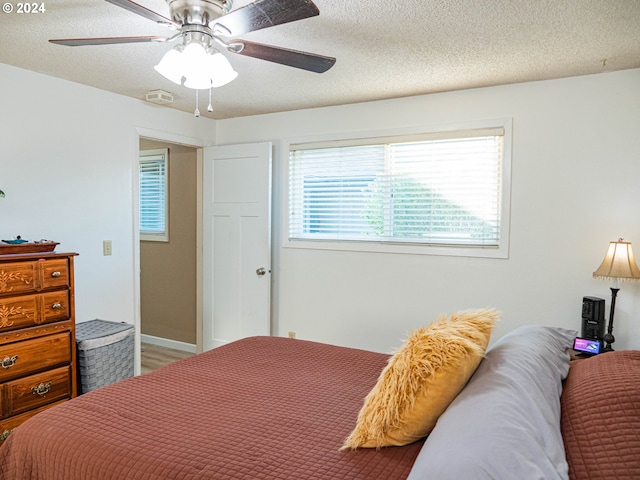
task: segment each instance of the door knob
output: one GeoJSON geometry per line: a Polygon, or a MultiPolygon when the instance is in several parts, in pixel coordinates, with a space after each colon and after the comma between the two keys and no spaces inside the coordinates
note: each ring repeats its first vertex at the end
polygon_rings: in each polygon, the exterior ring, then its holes
{"type": "Polygon", "coordinates": [[[266,269],[261,267],[256,270],[256,274],[259,276],[262,276],[266,274],[266,269]]]}

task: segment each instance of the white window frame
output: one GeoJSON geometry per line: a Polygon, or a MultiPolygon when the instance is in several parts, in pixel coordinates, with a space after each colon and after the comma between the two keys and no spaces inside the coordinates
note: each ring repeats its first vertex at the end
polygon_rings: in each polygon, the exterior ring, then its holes
{"type": "MultiPolygon", "coordinates": [[[[144,241],[169,242],[169,148],[161,148],[163,149],[141,150],[139,153],[139,166],[145,161],[156,161],[162,159],[164,162],[165,179],[164,186],[164,223],[165,227],[164,232],[158,233],[154,233],[144,232],[142,229],[142,218],[140,218],[140,240],[144,241]]],[[[139,188],[140,196],[142,193],[141,188],[139,188]]],[[[141,181],[141,174],[139,174],[139,181],[141,181]]]]}
{"type": "Polygon", "coordinates": [[[512,118],[501,118],[470,122],[462,122],[453,124],[424,126],[386,130],[292,138],[284,140],[282,146],[282,161],[283,167],[282,182],[283,186],[281,199],[282,209],[282,247],[289,248],[408,254],[433,255],[505,259],[509,258],[510,216],[511,192],[512,118]],[[434,134],[440,133],[450,138],[454,132],[478,129],[491,129],[501,127],[504,131],[501,187],[500,224],[500,233],[498,246],[475,246],[424,244],[403,244],[388,242],[362,241],[342,241],[319,239],[289,239],[289,162],[290,150],[297,145],[316,143],[328,143],[366,139],[374,144],[383,138],[413,135],[434,134]]]}

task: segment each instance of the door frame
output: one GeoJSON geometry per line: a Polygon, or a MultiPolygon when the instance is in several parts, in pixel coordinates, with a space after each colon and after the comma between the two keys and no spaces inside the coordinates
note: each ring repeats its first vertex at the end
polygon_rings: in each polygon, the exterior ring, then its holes
{"type": "Polygon", "coordinates": [[[203,345],[202,330],[203,326],[202,287],[202,197],[203,161],[203,148],[211,145],[201,139],[140,127],[136,127],[135,153],[132,165],[133,219],[133,253],[134,317],[135,341],[135,367],[134,372],[137,376],[141,371],[141,310],[140,291],[141,287],[140,276],[140,238],[139,229],[140,225],[139,210],[139,145],[141,137],[191,147],[196,149],[196,167],[197,171],[196,184],[196,207],[197,211],[196,232],[196,353],[203,352],[203,345]]]}

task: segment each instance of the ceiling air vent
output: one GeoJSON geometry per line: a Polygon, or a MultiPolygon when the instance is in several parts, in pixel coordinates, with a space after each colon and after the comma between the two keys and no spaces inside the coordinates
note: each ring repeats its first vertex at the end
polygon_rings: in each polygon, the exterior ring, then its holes
{"type": "Polygon", "coordinates": [[[154,90],[146,92],[146,100],[149,102],[159,104],[164,104],[173,103],[173,95],[169,92],[162,90],[154,90]]]}

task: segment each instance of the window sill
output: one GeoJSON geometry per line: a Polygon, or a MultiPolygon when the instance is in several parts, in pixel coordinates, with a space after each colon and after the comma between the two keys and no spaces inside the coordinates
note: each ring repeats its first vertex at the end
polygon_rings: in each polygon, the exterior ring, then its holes
{"type": "Polygon", "coordinates": [[[420,244],[413,244],[380,242],[338,241],[289,239],[284,241],[283,248],[289,248],[346,251],[376,253],[422,255],[428,255],[485,258],[508,259],[508,247],[506,243],[499,246],[490,246],[484,247],[474,246],[420,244]]]}

